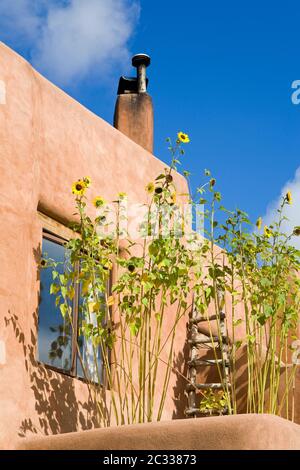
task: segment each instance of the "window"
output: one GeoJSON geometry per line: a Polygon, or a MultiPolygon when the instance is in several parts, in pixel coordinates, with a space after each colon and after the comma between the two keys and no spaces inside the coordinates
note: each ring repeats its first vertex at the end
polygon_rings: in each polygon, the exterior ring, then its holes
{"type": "MultiPolygon", "coordinates": [[[[40,293],[39,316],[38,353],[39,361],[70,373],[72,369],[72,326],[66,315],[64,319],[55,303],[55,297],[50,294],[50,288],[52,281],[52,268],[46,268],[40,270],[40,293]]],[[[65,249],[63,245],[64,240],[58,238],[50,234],[45,233],[43,238],[42,251],[42,256],[46,256],[58,262],[62,262],[65,264],[58,267],[62,273],[64,266],[67,261],[65,258],[65,249]]]]}
{"type": "MultiPolygon", "coordinates": [[[[87,340],[79,334],[81,324],[84,319],[84,311],[80,294],[80,285],[74,283],[75,293],[72,308],[72,319],[62,317],[59,307],[55,303],[55,295],[50,294],[50,287],[53,281],[52,276],[52,268],[47,267],[40,270],[40,295],[39,310],[38,333],[38,360],[48,366],[72,376],[76,376],[80,378],[85,378],[84,370],[86,371],[87,377],[91,381],[104,383],[103,367],[100,348],[95,351],[90,340],[87,340]]],[[[71,266],[67,251],[64,246],[66,239],[53,234],[49,231],[43,230],[42,255],[61,263],[58,269],[62,272],[66,269],[74,269],[79,271],[79,266],[71,266]]],[[[96,317],[89,319],[96,324],[96,317]]]]}

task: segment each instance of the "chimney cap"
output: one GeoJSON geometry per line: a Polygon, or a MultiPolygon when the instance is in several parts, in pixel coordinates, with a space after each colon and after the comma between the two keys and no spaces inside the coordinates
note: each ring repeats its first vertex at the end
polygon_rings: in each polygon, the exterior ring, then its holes
{"type": "MultiPolygon", "coordinates": [[[[121,76],[119,80],[118,90],[117,93],[118,95],[125,94],[137,94],[138,92],[138,82],[136,77],[129,77],[121,76]]],[[[146,88],[148,85],[148,78],[146,78],[146,88]]]]}
{"type": "Polygon", "coordinates": [[[140,65],[145,65],[147,68],[150,64],[151,60],[149,55],[142,53],[141,53],[134,55],[132,58],[132,64],[134,67],[138,67],[140,65]]]}

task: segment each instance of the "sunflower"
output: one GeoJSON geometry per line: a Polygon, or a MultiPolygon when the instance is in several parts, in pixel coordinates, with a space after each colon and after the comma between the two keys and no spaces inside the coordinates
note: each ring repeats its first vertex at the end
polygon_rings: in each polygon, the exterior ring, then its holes
{"type": "Polygon", "coordinates": [[[182,132],[178,132],[177,137],[178,135],[178,140],[183,143],[189,143],[190,141],[188,134],[186,134],[182,132]]]}
{"type": "Polygon", "coordinates": [[[287,203],[291,205],[292,203],[292,195],[290,191],[289,190],[286,194],[285,198],[287,202],[287,203]]]}
{"type": "Polygon", "coordinates": [[[259,217],[256,222],[256,226],[258,230],[260,230],[262,225],[262,219],[263,218],[259,217]]]}
{"type": "Polygon", "coordinates": [[[272,232],[269,227],[265,226],[264,229],[264,233],[265,237],[270,238],[272,234],[272,232]]]}
{"type": "Polygon", "coordinates": [[[47,266],[47,262],[46,259],[42,258],[40,262],[40,266],[43,268],[45,268],[47,266]]]}
{"type": "Polygon", "coordinates": [[[149,182],[146,186],[145,189],[149,194],[153,193],[153,192],[155,188],[155,186],[153,182],[149,182]]]}
{"type": "Polygon", "coordinates": [[[87,188],[89,187],[92,181],[90,177],[89,176],[85,176],[83,180],[87,188]]]}
{"type": "Polygon", "coordinates": [[[124,192],[120,192],[118,195],[118,199],[125,199],[127,196],[128,195],[124,192]]]}
{"type": "Polygon", "coordinates": [[[85,182],[83,181],[85,180],[79,180],[75,182],[74,182],[72,186],[72,193],[79,196],[83,196],[87,187],[85,182]]]}
{"type": "Polygon", "coordinates": [[[93,201],[92,201],[95,208],[98,208],[104,205],[105,203],[105,201],[103,197],[98,196],[94,198],[93,201]]]}
{"type": "Polygon", "coordinates": [[[132,273],[135,271],[135,265],[131,263],[129,263],[127,267],[129,272],[132,273]]]}

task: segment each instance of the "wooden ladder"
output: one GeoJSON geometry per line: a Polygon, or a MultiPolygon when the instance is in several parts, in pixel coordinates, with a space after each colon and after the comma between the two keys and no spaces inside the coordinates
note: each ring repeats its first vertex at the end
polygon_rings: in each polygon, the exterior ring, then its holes
{"type": "Polygon", "coordinates": [[[209,416],[213,414],[223,415],[228,414],[228,406],[215,413],[208,411],[200,411],[199,405],[197,408],[197,390],[220,390],[229,391],[231,386],[230,381],[229,341],[226,333],[225,314],[222,312],[218,315],[213,315],[208,318],[204,316],[199,316],[197,310],[193,308],[189,323],[188,343],[190,347],[190,359],[188,363],[188,378],[189,382],[186,389],[188,400],[188,406],[184,413],[189,417],[205,416],[209,416]],[[219,370],[221,369],[223,383],[197,383],[197,372],[199,368],[208,366],[213,367],[219,366],[219,370]],[[220,337],[208,335],[201,332],[201,322],[219,320],[220,329],[220,337]],[[204,345],[213,351],[213,347],[220,352],[220,358],[214,359],[204,359],[199,357],[199,347],[204,345]]]}

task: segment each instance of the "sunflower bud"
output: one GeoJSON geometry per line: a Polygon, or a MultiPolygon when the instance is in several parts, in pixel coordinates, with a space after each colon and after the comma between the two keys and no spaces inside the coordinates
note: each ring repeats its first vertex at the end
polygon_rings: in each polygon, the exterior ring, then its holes
{"type": "Polygon", "coordinates": [[[293,231],[293,235],[296,236],[300,236],[300,226],[295,226],[293,231]]]}
{"type": "Polygon", "coordinates": [[[262,225],[262,219],[263,218],[259,217],[256,222],[256,226],[258,230],[260,230],[262,225]]]}
{"type": "Polygon", "coordinates": [[[290,191],[289,190],[286,194],[285,198],[288,204],[291,205],[292,203],[292,195],[290,191]]]}
{"type": "Polygon", "coordinates": [[[172,175],[168,174],[166,176],[166,181],[167,183],[171,183],[173,180],[173,179],[172,175]]]}

